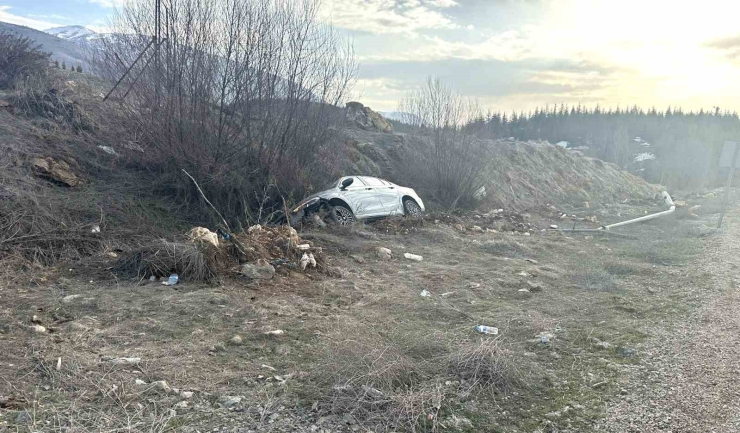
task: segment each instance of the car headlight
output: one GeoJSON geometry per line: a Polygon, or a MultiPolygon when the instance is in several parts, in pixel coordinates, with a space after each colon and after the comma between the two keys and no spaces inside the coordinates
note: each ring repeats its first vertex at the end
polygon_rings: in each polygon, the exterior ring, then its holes
{"type": "Polygon", "coordinates": [[[292,211],[292,213],[296,213],[300,211],[302,209],[306,207],[310,206],[314,204],[320,200],[317,196],[313,198],[309,199],[303,201],[295,207],[292,211]]]}

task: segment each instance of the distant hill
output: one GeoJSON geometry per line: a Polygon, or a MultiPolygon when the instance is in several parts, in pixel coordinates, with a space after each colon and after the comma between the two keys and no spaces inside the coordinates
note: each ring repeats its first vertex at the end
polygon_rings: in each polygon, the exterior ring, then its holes
{"type": "Polygon", "coordinates": [[[41,45],[43,51],[52,53],[51,58],[60,62],[64,62],[68,67],[80,65],[86,70],[88,65],[84,59],[86,58],[84,47],[71,41],[40,31],[23,26],[2,22],[0,22],[0,32],[9,32],[19,34],[32,40],[41,45]]]}
{"type": "Polygon", "coordinates": [[[44,32],[57,37],[83,45],[89,41],[97,39],[102,36],[94,31],[83,26],[75,25],[59,27],[57,27],[45,30],[44,32]]]}

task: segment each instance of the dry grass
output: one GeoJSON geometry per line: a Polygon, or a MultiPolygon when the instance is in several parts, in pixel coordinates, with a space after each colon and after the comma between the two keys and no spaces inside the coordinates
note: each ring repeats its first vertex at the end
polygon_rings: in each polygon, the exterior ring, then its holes
{"type": "Polygon", "coordinates": [[[151,244],[138,249],[120,261],[114,270],[122,275],[142,279],[152,277],[166,277],[172,274],[177,274],[182,278],[197,282],[211,281],[216,275],[213,259],[209,260],[209,255],[214,257],[215,253],[191,243],[177,242],[171,242],[164,240],[160,240],[151,244]]]}
{"type": "Polygon", "coordinates": [[[87,113],[81,104],[71,99],[76,94],[72,83],[57,77],[53,80],[45,76],[34,76],[18,83],[13,104],[18,110],[28,116],[35,117],[40,117],[53,120],[61,124],[65,124],[77,131],[94,131],[97,126],[93,116],[87,113]]]}
{"type": "Polygon", "coordinates": [[[390,323],[386,317],[386,323],[369,326],[353,321],[343,321],[339,327],[342,331],[326,339],[330,343],[323,347],[313,370],[317,379],[311,392],[329,412],[350,415],[369,427],[382,430],[437,431],[442,413],[447,412],[460,400],[481,392],[493,395],[506,392],[520,380],[520,375],[512,359],[512,353],[496,338],[488,338],[472,341],[456,337],[457,332],[425,331],[408,328],[408,324],[396,322],[390,323]]]}

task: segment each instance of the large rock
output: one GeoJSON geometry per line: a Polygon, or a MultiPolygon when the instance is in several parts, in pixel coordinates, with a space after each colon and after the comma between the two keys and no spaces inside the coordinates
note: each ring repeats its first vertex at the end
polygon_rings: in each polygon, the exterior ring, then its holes
{"type": "Polygon", "coordinates": [[[239,267],[238,272],[248,278],[253,279],[271,279],[275,276],[275,271],[274,267],[261,258],[254,264],[250,263],[244,264],[239,267]]]}
{"type": "Polygon", "coordinates": [[[67,162],[49,157],[44,158],[33,158],[32,163],[38,175],[71,187],[74,187],[82,184],[82,179],[75,174],[67,162]]]}
{"type": "Polygon", "coordinates": [[[392,125],[378,113],[358,102],[348,102],[346,105],[346,118],[351,121],[361,128],[368,130],[377,130],[381,132],[389,133],[393,131],[392,125]]]}

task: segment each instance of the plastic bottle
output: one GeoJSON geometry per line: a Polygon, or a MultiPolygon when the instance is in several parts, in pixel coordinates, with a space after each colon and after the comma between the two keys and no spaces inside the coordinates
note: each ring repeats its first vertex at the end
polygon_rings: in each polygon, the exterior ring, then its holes
{"type": "Polygon", "coordinates": [[[477,325],[475,328],[476,331],[485,334],[493,335],[497,335],[498,333],[498,329],[499,328],[482,325],[477,325]]]}

